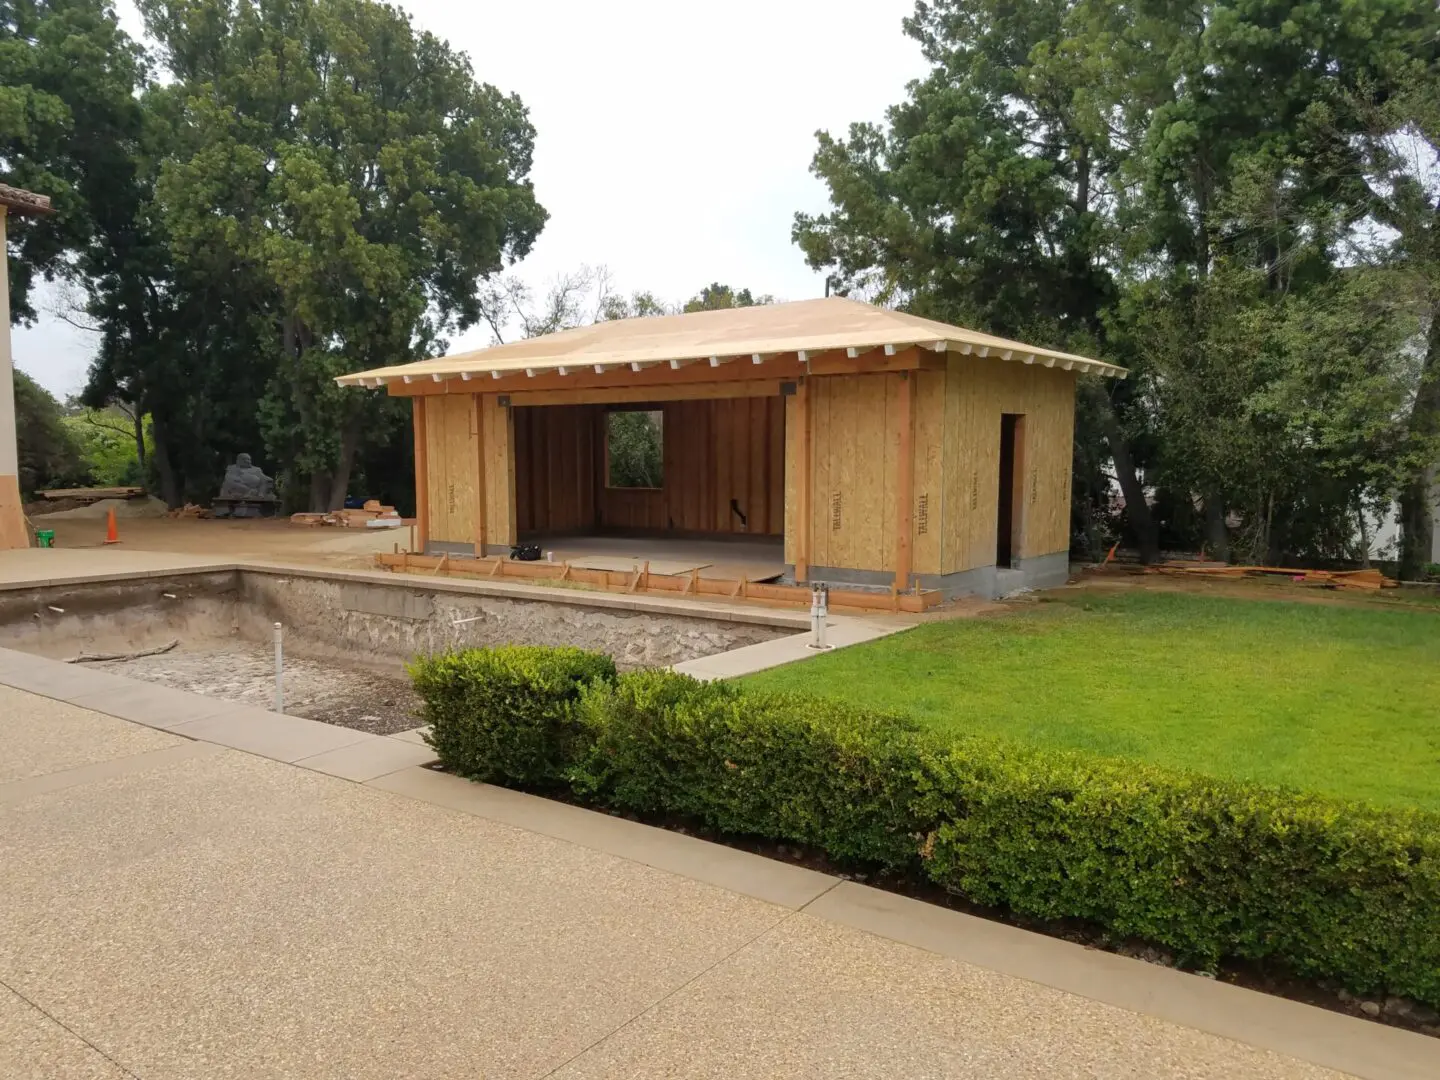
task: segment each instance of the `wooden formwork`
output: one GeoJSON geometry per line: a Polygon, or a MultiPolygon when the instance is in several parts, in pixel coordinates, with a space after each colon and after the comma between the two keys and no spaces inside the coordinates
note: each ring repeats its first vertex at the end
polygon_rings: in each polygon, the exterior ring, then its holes
{"type": "MultiPolygon", "coordinates": [[[[499,557],[484,558],[416,555],[401,552],[376,554],[376,564],[393,571],[440,576],[458,575],[472,578],[522,580],[540,584],[572,584],[612,592],[739,601],[808,608],[811,602],[811,588],[807,585],[788,585],[701,577],[697,571],[678,575],[651,573],[648,562],[629,572],[577,568],[568,563],[528,562],[499,557]]],[[[828,594],[831,609],[918,613],[939,604],[943,596],[936,590],[902,593],[892,590],[886,593],[832,587],[828,594]]]]}

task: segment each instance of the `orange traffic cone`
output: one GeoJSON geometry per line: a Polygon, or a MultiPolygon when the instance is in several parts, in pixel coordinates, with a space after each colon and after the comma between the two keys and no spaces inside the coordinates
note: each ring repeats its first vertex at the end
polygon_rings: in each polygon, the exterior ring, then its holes
{"type": "Polygon", "coordinates": [[[109,510],[107,516],[107,528],[106,537],[104,541],[105,544],[118,544],[120,541],[118,535],[117,523],[115,511],[112,506],[109,510]]]}

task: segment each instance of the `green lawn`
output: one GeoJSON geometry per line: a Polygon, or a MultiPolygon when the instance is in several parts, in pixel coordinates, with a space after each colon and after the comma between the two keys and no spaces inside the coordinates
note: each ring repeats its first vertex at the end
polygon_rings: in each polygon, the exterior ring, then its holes
{"type": "Polygon", "coordinates": [[[938,731],[981,732],[1229,776],[1291,785],[1380,803],[1417,805],[1440,810],[1440,614],[1429,610],[1238,600],[1179,593],[1075,594],[1018,609],[1013,614],[926,624],[905,633],[749,677],[748,685],[844,696],[850,700],[907,711],[938,731]]]}

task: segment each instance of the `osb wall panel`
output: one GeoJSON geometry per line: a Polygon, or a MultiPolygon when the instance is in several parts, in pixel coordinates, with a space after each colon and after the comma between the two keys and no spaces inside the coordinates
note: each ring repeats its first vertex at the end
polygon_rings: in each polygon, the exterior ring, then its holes
{"type": "Polygon", "coordinates": [[[945,389],[942,454],[944,465],[941,573],[956,572],[995,564],[996,548],[1001,414],[1011,413],[1025,416],[1021,463],[1021,527],[1016,551],[1022,557],[1034,557],[1068,550],[1075,383],[1073,372],[977,358],[950,356],[945,389]]]}
{"type": "Polygon", "coordinates": [[[935,574],[940,572],[944,507],[943,455],[946,371],[921,371],[915,373],[914,430],[914,468],[912,526],[912,568],[915,573],[935,574]]]}
{"type": "Polygon", "coordinates": [[[473,395],[447,395],[432,397],[426,404],[426,456],[430,539],[448,542],[475,542],[478,509],[476,488],[479,458],[479,445],[475,424],[475,403],[473,395]]]}
{"type": "Polygon", "coordinates": [[[784,529],[784,461],[785,415],[784,399],[767,397],[663,402],[663,459],[662,488],[653,490],[604,487],[602,458],[597,499],[597,517],[603,528],[621,530],[670,530],[690,533],[779,535],[784,529]],[[732,499],[745,516],[744,523],[731,505],[732,499]]]}
{"type": "Polygon", "coordinates": [[[605,411],[598,405],[524,407],[514,409],[517,530],[522,535],[534,533],[566,533],[581,534],[594,531],[598,523],[596,497],[600,473],[600,421],[605,411]]]}
{"type": "Polygon", "coordinates": [[[899,475],[897,465],[900,449],[902,417],[899,373],[814,377],[808,380],[812,429],[812,497],[810,563],[816,566],[874,570],[893,569],[896,555],[899,475]]]}
{"type": "Polygon", "coordinates": [[[797,540],[799,480],[804,461],[801,431],[801,400],[798,394],[784,397],[784,456],[783,481],[784,519],[783,523],[784,541],[784,561],[789,564],[795,564],[799,549],[797,540]]]}
{"type": "Polygon", "coordinates": [[[499,404],[499,394],[481,394],[478,411],[483,442],[485,517],[485,543],[492,545],[512,545],[516,539],[516,477],[512,465],[515,455],[515,435],[512,410],[499,404]]]}

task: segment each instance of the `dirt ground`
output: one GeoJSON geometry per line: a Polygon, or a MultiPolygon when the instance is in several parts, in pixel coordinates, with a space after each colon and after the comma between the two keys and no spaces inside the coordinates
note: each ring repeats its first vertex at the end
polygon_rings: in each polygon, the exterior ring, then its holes
{"type": "MultiPolygon", "coordinates": [[[[419,700],[403,672],[389,673],[288,656],[284,660],[284,713],[377,734],[393,734],[417,727],[419,700]]],[[[176,648],[168,653],[122,661],[89,664],[85,666],[194,693],[272,710],[275,690],[273,650],[269,646],[237,641],[176,648]]]]}
{"type": "Polygon", "coordinates": [[[1440,612],[1440,588],[1406,587],[1373,591],[1303,585],[1281,577],[1222,579],[1145,573],[1136,568],[1105,570],[1092,568],[1077,572],[1072,584],[1064,587],[1065,591],[1083,590],[1096,591],[1142,590],[1154,592],[1177,592],[1239,599],[1281,601],[1337,606],[1403,607],[1440,612]]]}
{"type": "MultiPolygon", "coordinates": [[[[393,551],[397,542],[403,550],[410,542],[411,528],[403,526],[395,529],[353,529],[293,526],[288,520],[263,520],[175,519],[126,519],[117,523],[121,544],[129,549],[306,563],[353,569],[373,567],[373,554],[393,551]]],[[[106,527],[105,520],[42,518],[33,519],[40,528],[54,529],[56,548],[103,547],[106,527]]]]}

